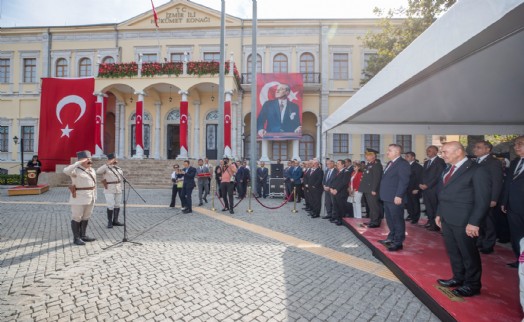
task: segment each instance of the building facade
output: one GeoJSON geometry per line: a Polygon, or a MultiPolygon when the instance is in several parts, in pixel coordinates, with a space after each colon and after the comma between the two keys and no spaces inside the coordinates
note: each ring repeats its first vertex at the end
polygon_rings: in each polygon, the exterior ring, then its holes
{"type": "MultiPolygon", "coordinates": [[[[33,154],[38,154],[39,130],[41,77],[95,77],[95,94],[107,97],[103,120],[103,153],[115,152],[121,159],[134,156],[135,104],[138,99],[144,100],[144,153],[147,158],[174,159],[180,154],[180,102],[186,95],[189,108],[188,125],[188,157],[215,159],[218,153],[217,141],[218,131],[218,72],[203,63],[219,61],[220,12],[185,0],[174,0],[158,8],[159,28],[155,28],[152,11],[147,12],[121,23],[79,26],[2,28],[0,41],[0,167],[10,169],[20,162],[20,147],[13,142],[14,135],[23,140],[24,159],[29,160],[33,154]],[[155,63],[162,69],[171,62],[181,68],[170,72],[142,71],[141,75],[129,74],[115,67],[128,67],[138,63],[155,63]]],[[[376,148],[383,156],[389,143],[399,143],[407,150],[414,150],[422,161],[426,145],[432,143],[432,136],[394,133],[387,135],[339,133],[336,129],[325,134],[321,132],[322,120],[338,108],[358,90],[366,60],[373,52],[362,47],[359,37],[376,28],[377,19],[264,19],[257,22],[257,52],[253,54],[251,48],[252,21],[226,15],[226,60],[233,67],[225,75],[225,91],[231,100],[232,120],[232,156],[238,158],[250,156],[251,82],[256,73],[301,73],[304,85],[302,139],[285,141],[259,141],[256,148],[260,159],[270,161],[319,157],[362,159],[365,147],[376,148]],[[251,60],[257,59],[257,71],[251,71],[251,60]]]]}

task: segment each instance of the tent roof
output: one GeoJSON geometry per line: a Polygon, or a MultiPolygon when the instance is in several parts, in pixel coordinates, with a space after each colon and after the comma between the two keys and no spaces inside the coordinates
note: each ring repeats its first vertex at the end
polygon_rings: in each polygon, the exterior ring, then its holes
{"type": "Polygon", "coordinates": [[[460,0],[351,98],[323,122],[323,132],[338,126],[337,131],[366,134],[400,133],[405,134],[524,134],[524,57],[524,0],[460,0]]]}

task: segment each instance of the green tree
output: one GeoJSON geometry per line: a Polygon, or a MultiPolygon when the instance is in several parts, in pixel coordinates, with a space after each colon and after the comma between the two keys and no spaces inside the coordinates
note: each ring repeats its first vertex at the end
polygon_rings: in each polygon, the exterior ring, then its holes
{"type": "Polygon", "coordinates": [[[395,9],[386,10],[375,7],[374,12],[377,16],[382,17],[378,26],[381,31],[377,33],[370,31],[362,38],[363,44],[365,48],[372,50],[377,53],[366,57],[367,65],[363,70],[363,77],[361,80],[361,85],[365,84],[373,77],[437,19],[437,17],[447,10],[457,1],[455,0],[408,0],[408,4],[407,8],[402,7],[395,9]],[[406,17],[402,19],[394,19],[394,17],[406,17]]]}

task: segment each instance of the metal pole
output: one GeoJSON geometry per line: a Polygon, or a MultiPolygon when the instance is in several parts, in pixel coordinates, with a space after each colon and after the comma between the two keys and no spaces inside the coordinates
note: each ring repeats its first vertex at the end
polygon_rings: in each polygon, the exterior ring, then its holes
{"type": "Polygon", "coordinates": [[[252,74],[251,77],[251,102],[250,137],[250,144],[251,148],[250,155],[251,179],[251,184],[253,191],[257,191],[256,171],[257,169],[257,136],[256,123],[257,97],[257,82],[256,78],[257,64],[257,0],[252,0],[253,4],[252,31],[252,49],[251,56],[252,66],[251,70],[252,74]]]}
{"type": "Polygon", "coordinates": [[[249,213],[253,213],[253,210],[251,206],[252,191],[252,187],[251,186],[253,185],[249,186],[248,187],[248,207],[247,212],[249,213]]]}
{"type": "Polygon", "coordinates": [[[221,16],[220,39],[220,51],[219,74],[219,95],[218,118],[218,130],[217,145],[218,149],[217,154],[217,159],[220,160],[223,158],[224,154],[224,109],[225,87],[224,81],[225,81],[224,74],[225,76],[225,0],[221,0],[221,16]]]}
{"type": "Polygon", "coordinates": [[[21,185],[24,186],[24,153],[23,155],[24,150],[23,137],[23,132],[20,139],[20,145],[21,163],[21,185]]]}
{"type": "Polygon", "coordinates": [[[211,211],[216,211],[217,209],[215,207],[215,196],[217,188],[217,183],[216,179],[212,178],[213,181],[215,181],[214,185],[211,185],[212,202],[212,206],[211,211]],[[214,186],[214,190],[213,188],[214,186]]]}
{"type": "Polygon", "coordinates": [[[296,185],[293,189],[293,202],[294,202],[293,206],[292,213],[298,213],[298,210],[296,210],[296,185]]]}

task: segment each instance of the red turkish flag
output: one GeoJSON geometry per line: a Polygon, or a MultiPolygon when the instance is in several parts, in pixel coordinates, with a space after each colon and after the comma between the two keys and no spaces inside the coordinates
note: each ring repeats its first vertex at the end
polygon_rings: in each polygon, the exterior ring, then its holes
{"type": "Polygon", "coordinates": [[[231,129],[232,125],[231,112],[231,102],[229,101],[225,101],[224,104],[224,148],[227,149],[227,148],[231,149],[231,129]]]}
{"type": "Polygon", "coordinates": [[[95,154],[99,148],[100,152],[102,149],[102,129],[103,123],[102,125],[103,109],[103,102],[97,102],[99,101],[95,102],[95,154]]]}
{"type": "Polygon", "coordinates": [[[86,150],[93,152],[95,144],[95,113],[94,78],[65,79],[61,78],[42,78],[42,85],[39,136],[39,158],[42,162],[42,171],[55,171],[56,164],[70,164],[70,158],[76,156],[76,152],[86,150]]]}
{"type": "Polygon", "coordinates": [[[181,101],[180,104],[180,144],[181,156],[182,154],[183,156],[185,151],[187,155],[188,147],[187,143],[188,123],[188,102],[186,101],[181,101]]]}
{"type": "Polygon", "coordinates": [[[159,28],[158,21],[158,17],[155,7],[153,3],[153,0],[151,0],[152,8],[153,12],[154,22],[156,26],[156,28],[159,28]]]}
{"type": "Polygon", "coordinates": [[[135,126],[136,124],[135,131],[135,137],[136,147],[140,146],[140,147],[143,151],[143,101],[137,101],[136,103],[136,107],[135,126]]]}

